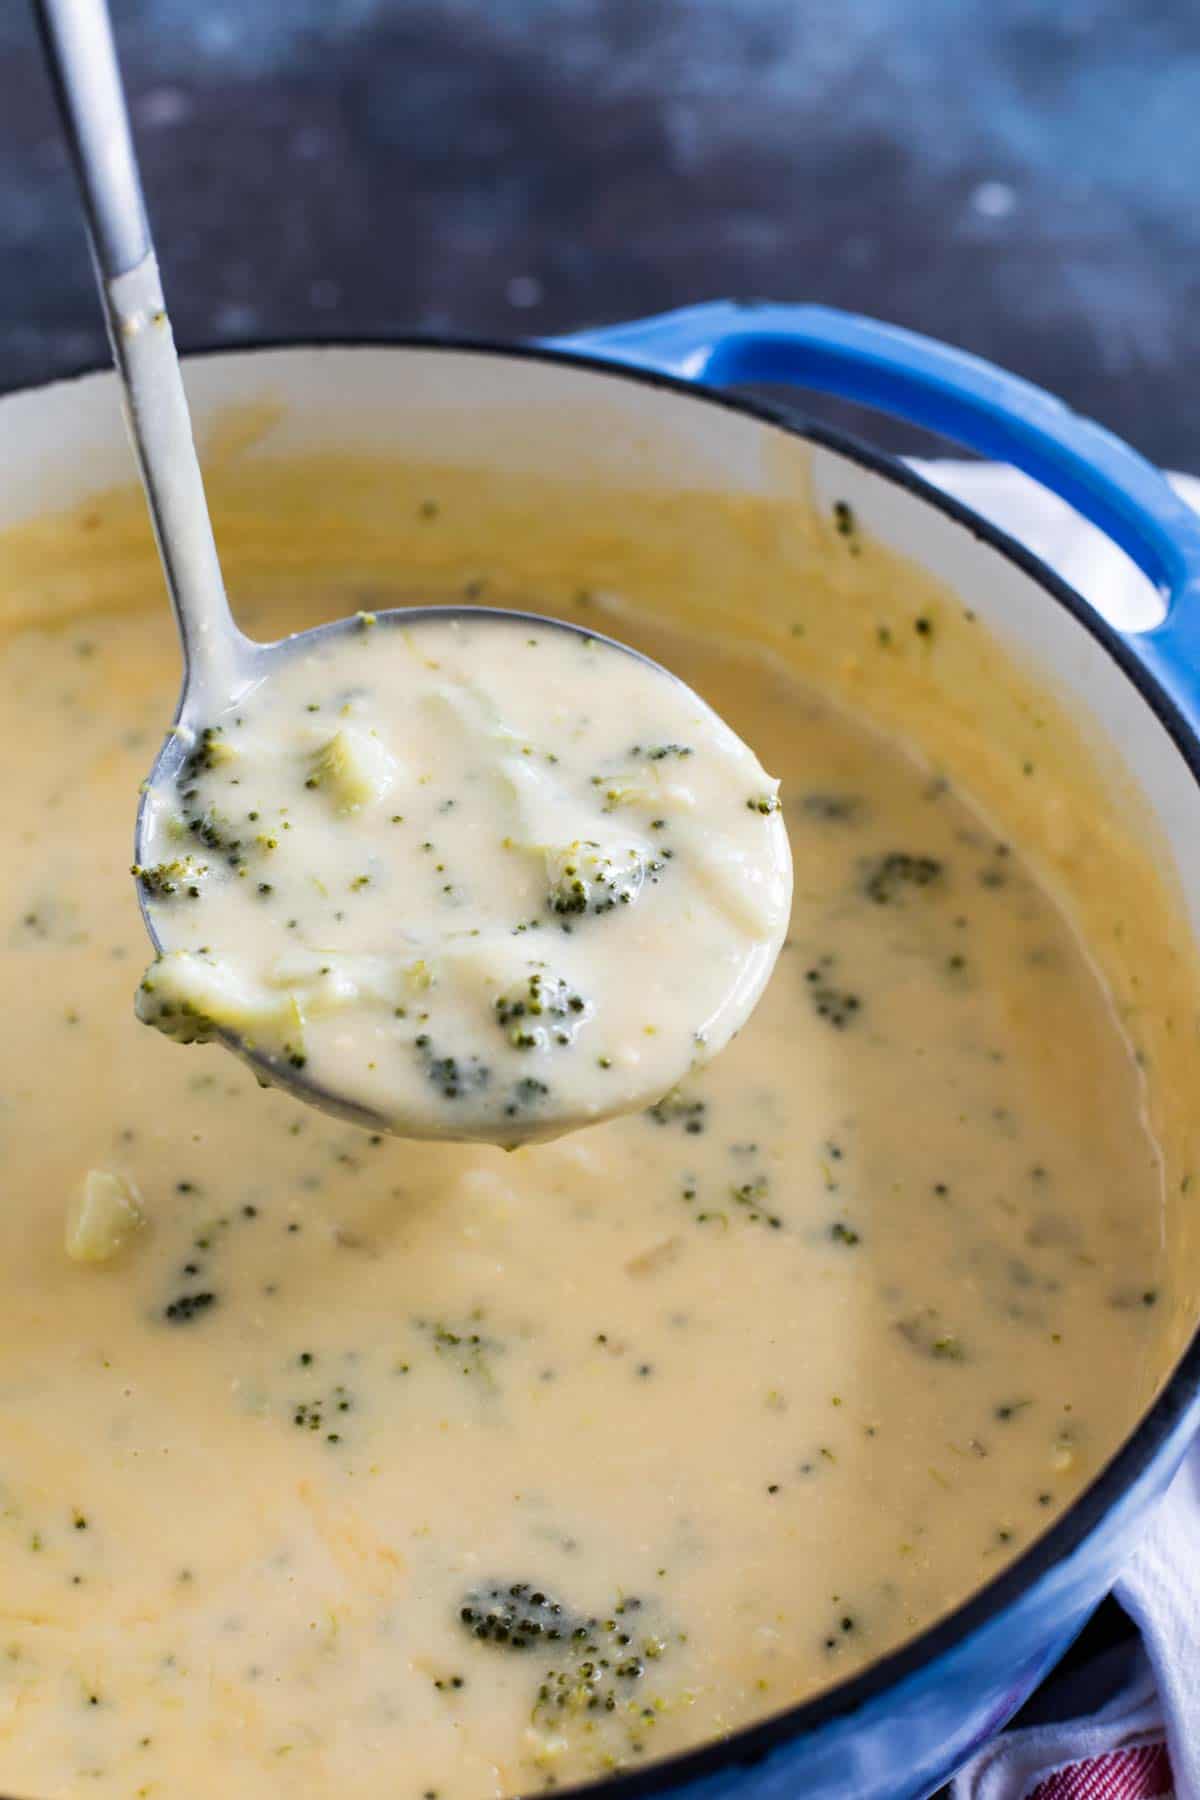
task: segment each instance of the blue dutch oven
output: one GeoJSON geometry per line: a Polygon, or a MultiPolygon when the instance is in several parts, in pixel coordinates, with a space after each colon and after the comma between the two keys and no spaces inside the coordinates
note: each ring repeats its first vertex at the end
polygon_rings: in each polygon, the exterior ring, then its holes
{"type": "MultiPolygon", "coordinates": [[[[1033,386],[964,353],[905,331],[820,307],[718,303],[531,346],[404,342],[271,346],[189,359],[188,389],[200,428],[230,404],[260,395],[283,404],[270,449],[347,448],[476,466],[499,460],[552,476],[568,458],[581,479],[753,492],[763,489],[781,433],[806,440],[816,498],[852,504],[865,529],[965,596],[980,618],[1099,732],[1124,766],[1192,907],[1192,934],[1200,941],[1200,520],[1134,450],[1033,386]],[[1154,584],[1165,606],[1164,622],[1143,635],[1119,634],[1023,547],[929,485],[906,466],[820,427],[802,425],[726,392],[756,382],[820,390],[896,415],[1027,472],[1100,528],[1154,584]]],[[[1055,1525],[965,1603],[885,1658],[809,1701],[698,1750],[585,1789],[589,1796],[671,1794],[685,1800],[911,1800],[930,1793],[1016,1710],[1063,1653],[1120,1570],[1200,1423],[1200,1217],[1172,1249],[1178,1266],[1197,1270],[1158,1397],[1112,1460],[1055,1525]]],[[[131,471],[111,374],[97,374],[0,399],[0,440],[15,448],[0,461],[0,526],[128,480],[131,471]]]]}

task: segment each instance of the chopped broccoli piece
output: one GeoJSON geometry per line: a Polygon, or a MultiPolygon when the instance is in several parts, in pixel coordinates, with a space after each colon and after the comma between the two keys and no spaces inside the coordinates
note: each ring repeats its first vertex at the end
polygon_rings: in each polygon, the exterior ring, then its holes
{"type": "Polygon", "coordinates": [[[570,1045],[579,1026],[592,1012],[592,1006],[565,981],[538,968],[524,981],[497,998],[494,1003],[496,1022],[505,1031],[511,1047],[524,1050],[570,1045]]]}
{"type": "Polygon", "coordinates": [[[451,1325],[443,1319],[435,1320],[416,1318],[413,1322],[417,1330],[425,1335],[435,1354],[446,1361],[465,1377],[476,1377],[484,1388],[495,1390],[497,1383],[493,1362],[504,1353],[505,1346],[499,1338],[478,1329],[483,1320],[482,1309],[476,1309],[466,1322],[451,1325]]]}
{"type": "Polygon", "coordinates": [[[208,726],[199,733],[196,744],[182,763],[179,778],[180,785],[220,766],[237,760],[238,752],[225,740],[222,726],[208,726]]]}
{"type": "Polygon", "coordinates": [[[504,1110],[505,1116],[511,1118],[519,1116],[523,1111],[535,1109],[538,1104],[549,1095],[550,1089],[547,1084],[533,1077],[524,1077],[515,1084],[510,1100],[505,1104],[504,1110]]]}
{"type": "Polygon", "coordinates": [[[207,849],[224,854],[231,865],[235,867],[244,861],[241,838],[232,836],[230,830],[230,822],[213,806],[199,812],[184,815],[184,825],[207,849]]]}
{"type": "Polygon", "coordinates": [[[630,754],[636,757],[640,756],[652,761],[663,761],[670,757],[685,758],[694,754],[693,747],[676,743],[666,743],[652,746],[633,745],[630,754]]]}
{"type": "Polygon", "coordinates": [[[647,1110],[645,1116],[660,1126],[679,1124],[688,1135],[699,1135],[704,1131],[707,1103],[702,1099],[691,1097],[677,1087],[669,1092],[647,1110]]]}
{"type": "Polygon", "coordinates": [[[413,1040],[427,1078],[444,1099],[452,1100],[480,1092],[491,1080],[491,1069],[478,1058],[473,1056],[464,1058],[438,1053],[427,1034],[422,1033],[413,1040]]]}
{"type": "Polygon", "coordinates": [[[171,1324],[188,1323],[201,1314],[209,1310],[216,1302],[217,1296],[211,1291],[181,1293],[176,1299],[167,1304],[163,1310],[163,1318],[171,1324]]]}
{"type": "Polygon", "coordinates": [[[533,1713],[551,1718],[569,1713],[602,1711],[612,1713],[633,1703],[649,1664],[660,1660],[667,1650],[665,1639],[647,1628],[642,1600],[625,1595],[605,1617],[583,1615],[528,1581],[505,1584],[493,1583],[465,1594],[457,1615],[462,1628],[479,1642],[510,1652],[541,1654],[551,1665],[541,1669],[533,1713]]]}
{"type": "Polygon", "coordinates": [[[893,852],[888,853],[869,864],[864,875],[863,890],[867,898],[877,905],[893,904],[900,899],[905,888],[926,888],[940,881],[944,871],[943,863],[930,856],[893,852]]]}
{"type": "Polygon", "coordinates": [[[258,1046],[270,1053],[282,1055],[294,1068],[304,1067],[303,1018],[294,995],[253,983],[230,966],[198,952],[178,951],[159,956],[147,972],[137,993],[136,1009],[139,1018],[180,1043],[205,1042],[224,1029],[237,1034],[248,1047],[258,1046]]]}
{"type": "Polygon", "coordinates": [[[834,981],[832,977],[834,957],[826,955],[805,971],[805,979],[810,999],[817,1016],[825,1020],[836,1030],[844,1030],[861,1016],[862,1000],[858,994],[834,981]]]}
{"type": "Polygon", "coordinates": [[[851,554],[858,555],[861,549],[859,538],[859,527],[856,513],[849,503],[843,500],[837,500],[832,507],[834,528],[838,535],[846,540],[851,554]]]}
{"type": "Polygon", "coordinates": [[[517,1582],[507,1585],[494,1583],[467,1593],[459,1610],[459,1623],[476,1639],[518,1651],[528,1649],[540,1640],[548,1644],[572,1640],[578,1630],[586,1631],[588,1622],[534,1584],[527,1582],[517,1582]]]}
{"type": "Polygon", "coordinates": [[[149,866],[134,864],[131,871],[148,897],[155,900],[171,899],[180,895],[195,899],[200,897],[204,883],[210,872],[208,864],[196,861],[190,854],[149,866]]]}
{"type": "Polygon", "coordinates": [[[635,901],[645,881],[656,879],[664,866],[660,859],[648,857],[641,849],[632,846],[622,849],[603,846],[593,840],[578,840],[565,849],[547,852],[547,870],[549,882],[548,904],[550,912],[560,915],[604,914],[635,901]]]}

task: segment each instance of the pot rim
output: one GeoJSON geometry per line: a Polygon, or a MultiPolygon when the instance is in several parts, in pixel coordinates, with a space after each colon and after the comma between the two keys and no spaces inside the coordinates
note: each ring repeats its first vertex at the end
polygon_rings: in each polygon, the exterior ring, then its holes
{"type": "MultiPolygon", "coordinates": [[[[1079,1548],[1172,1436],[1200,1391],[1200,1315],[1194,1330],[1159,1392],[1122,1443],[1060,1517],[1000,1571],[945,1614],[866,1667],[814,1695],[726,1735],[636,1768],[555,1790],[560,1800],[596,1800],[600,1795],[647,1796],[738,1767],[754,1765],[790,1741],[846,1718],[934,1663],[1020,1599],[1058,1564],[1079,1548]]],[[[1018,540],[927,480],[907,463],[848,434],[762,400],[720,390],[669,374],[543,343],[465,336],[370,331],[345,335],[258,337],[234,344],[199,344],[180,352],[185,361],[289,351],[419,351],[485,355],[567,366],[669,392],[750,418],[827,449],[897,485],[952,520],[1031,579],[1093,637],[1139,694],[1173,743],[1196,785],[1200,788],[1200,738],[1179,707],[1126,641],[1076,590],[1018,540]]],[[[17,384],[0,390],[0,402],[101,374],[116,380],[110,363],[92,361],[43,382],[17,384]]]]}

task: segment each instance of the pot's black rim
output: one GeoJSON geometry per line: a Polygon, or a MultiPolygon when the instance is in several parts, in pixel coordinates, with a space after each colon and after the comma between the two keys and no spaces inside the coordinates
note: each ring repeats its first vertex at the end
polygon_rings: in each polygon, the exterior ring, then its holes
{"type": "MultiPolygon", "coordinates": [[[[1040,1538],[958,1607],[869,1667],[810,1699],[693,1750],[591,1782],[557,1790],[561,1800],[600,1800],[601,1795],[648,1796],[740,1766],[751,1766],[790,1741],[850,1715],[929,1666],[1015,1602],[1086,1540],[1171,1437],[1200,1389],[1200,1321],[1160,1394],[1116,1453],[1066,1511],[1040,1538]]],[[[412,350],[487,355],[570,366],[615,380],[628,380],[754,419],[829,449],[906,490],[941,512],[1026,574],[1095,639],[1137,691],[1173,743],[1200,788],[1200,740],[1172,699],[1136,656],[1128,643],[1046,564],[1009,535],[930,483],[907,465],[838,430],[807,421],[762,401],[715,390],[654,370],[615,364],[600,357],[536,344],[472,338],[367,333],[348,337],[256,339],[235,345],[203,345],[184,352],[186,357],[233,356],[275,351],[412,350]]],[[[94,362],[44,383],[7,390],[11,393],[32,392],[111,370],[94,362]]]]}

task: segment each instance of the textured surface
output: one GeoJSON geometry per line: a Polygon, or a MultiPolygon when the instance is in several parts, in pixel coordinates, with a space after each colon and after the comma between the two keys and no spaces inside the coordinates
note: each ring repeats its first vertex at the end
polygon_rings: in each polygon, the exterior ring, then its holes
{"type": "MultiPolygon", "coordinates": [[[[1200,376],[1200,220],[1193,175],[1200,162],[1200,10],[1175,0],[967,0],[643,0],[290,0],[285,8],[262,0],[114,0],[177,333],[184,344],[405,329],[513,335],[567,328],[721,294],[819,299],[892,318],[959,342],[1054,388],[1171,466],[1200,468],[1200,421],[1184,400],[1200,376]]],[[[100,357],[103,344],[69,180],[25,5],[0,8],[0,386],[38,379],[100,357]]]]}

